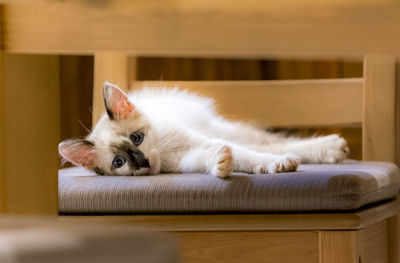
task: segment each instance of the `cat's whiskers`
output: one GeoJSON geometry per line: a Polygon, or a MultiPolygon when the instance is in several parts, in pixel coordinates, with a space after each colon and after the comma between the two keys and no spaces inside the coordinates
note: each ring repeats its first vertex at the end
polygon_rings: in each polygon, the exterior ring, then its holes
{"type": "Polygon", "coordinates": [[[177,135],[173,135],[173,136],[168,137],[159,141],[154,147],[154,148],[158,148],[158,147],[163,145],[166,144],[167,144],[167,145],[171,143],[171,142],[176,140],[178,136],[177,135]]]}
{"type": "Polygon", "coordinates": [[[169,138],[168,139],[162,140],[152,147],[155,149],[161,150],[161,149],[165,148],[165,147],[170,145],[173,140],[169,138]]]}
{"type": "Polygon", "coordinates": [[[189,146],[188,144],[184,143],[183,144],[181,143],[182,144],[168,145],[168,147],[166,147],[158,149],[159,154],[160,153],[164,153],[170,151],[177,150],[181,148],[184,148],[189,146]]]}
{"type": "Polygon", "coordinates": [[[82,121],[78,119],[78,121],[85,130],[89,133],[91,133],[91,130],[84,125],[82,121]]]}

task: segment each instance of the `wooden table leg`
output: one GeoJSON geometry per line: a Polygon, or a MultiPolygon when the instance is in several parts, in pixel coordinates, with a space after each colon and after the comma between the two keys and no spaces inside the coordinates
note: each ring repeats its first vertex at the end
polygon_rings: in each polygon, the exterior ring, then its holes
{"type": "Polygon", "coordinates": [[[58,211],[58,174],[59,160],[57,146],[59,139],[60,114],[59,103],[59,56],[27,55],[21,55],[2,53],[0,63],[1,77],[0,86],[0,118],[1,124],[0,143],[0,195],[1,213],[20,214],[49,214],[56,215],[58,211]]]}

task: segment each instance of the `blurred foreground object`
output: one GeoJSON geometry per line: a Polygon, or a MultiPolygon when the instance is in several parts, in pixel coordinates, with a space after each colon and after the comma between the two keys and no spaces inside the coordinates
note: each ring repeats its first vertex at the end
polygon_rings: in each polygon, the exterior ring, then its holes
{"type": "Polygon", "coordinates": [[[56,220],[36,218],[32,219],[4,217],[6,218],[0,218],[0,262],[5,263],[48,263],[53,262],[62,263],[66,262],[83,263],[93,262],[104,263],[147,262],[145,263],[163,263],[178,262],[178,251],[175,243],[168,235],[160,233],[148,232],[136,229],[132,226],[92,225],[75,224],[58,222],[56,220]]]}

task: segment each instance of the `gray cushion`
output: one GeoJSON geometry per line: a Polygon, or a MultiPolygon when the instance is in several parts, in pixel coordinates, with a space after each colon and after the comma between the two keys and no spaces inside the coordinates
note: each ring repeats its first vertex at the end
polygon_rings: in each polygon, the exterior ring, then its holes
{"type": "Polygon", "coordinates": [[[190,212],[281,211],[312,211],[335,210],[351,210],[356,209],[364,205],[393,197],[397,195],[400,185],[400,175],[397,167],[392,163],[347,161],[343,164],[323,165],[310,164],[300,166],[297,172],[276,174],[244,174],[236,173],[227,179],[221,179],[208,174],[165,174],[153,176],[121,177],[98,176],[81,168],[71,168],[59,170],[59,208],[61,213],[134,213],[153,212],[157,213],[190,212]]]}

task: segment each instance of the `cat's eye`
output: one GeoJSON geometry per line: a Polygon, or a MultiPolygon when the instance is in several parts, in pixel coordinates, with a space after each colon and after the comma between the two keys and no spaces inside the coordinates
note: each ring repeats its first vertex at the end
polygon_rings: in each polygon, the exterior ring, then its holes
{"type": "Polygon", "coordinates": [[[143,142],[144,136],[143,132],[139,131],[137,131],[133,132],[130,136],[130,138],[132,142],[135,146],[139,146],[143,142]]]}
{"type": "Polygon", "coordinates": [[[121,168],[126,163],[126,159],[125,158],[120,156],[116,156],[112,162],[112,166],[115,168],[121,168]]]}

